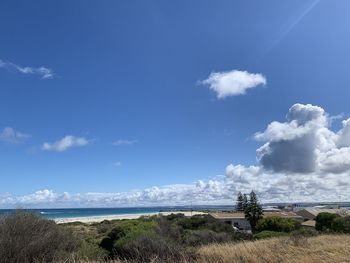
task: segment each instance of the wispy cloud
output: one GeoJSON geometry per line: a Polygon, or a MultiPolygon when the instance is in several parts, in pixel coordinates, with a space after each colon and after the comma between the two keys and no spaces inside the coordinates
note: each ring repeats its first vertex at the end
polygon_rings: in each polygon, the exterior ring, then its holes
{"type": "Polygon", "coordinates": [[[88,140],[83,137],[77,137],[70,135],[68,135],[63,138],[62,139],[52,143],[45,142],[42,146],[42,149],[48,151],[53,151],[62,152],[67,150],[70,148],[74,147],[85,146],[89,144],[90,143],[89,140],[88,140]]]}
{"type": "Polygon", "coordinates": [[[266,85],[266,77],[259,73],[253,74],[255,73],[250,73],[246,71],[232,70],[233,71],[217,72],[212,72],[207,79],[198,82],[203,85],[208,85],[210,89],[217,93],[217,99],[222,99],[231,96],[244,95],[248,91],[246,90],[254,88],[260,85],[266,85]]]}
{"type": "Polygon", "coordinates": [[[40,66],[42,67],[27,67],[29,66],[24,67],[11,62],[6,62],[0,59],[0,68],[2,68],[6,69],[10,71],[16,72],[24,74],[38,75],[39,76],[43,79],[50,79],[54,77],[54,73],[53,70],[46,67],[40,66]]]}
{"type": "Polygon", "coordinates": [[[17,131],[14,129],[10,127],[5,127],[1,133],[0,131],[0,141],[2,141],[10,143],[21,143],[31,137],[29,134],[25,134],[17,131]]]}
{"type": "Polygon", "coordinates": [[[113,142],[113,145],[117,146],[126,145],[133,145],[139,142],[137,141],[139,140],[130,140],[124,139],[120,139],[118,140],[113,142]]]}

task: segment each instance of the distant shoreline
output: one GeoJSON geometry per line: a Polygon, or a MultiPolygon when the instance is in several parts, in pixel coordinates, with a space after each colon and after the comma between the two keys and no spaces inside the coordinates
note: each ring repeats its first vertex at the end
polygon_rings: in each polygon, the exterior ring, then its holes
{"type": "Polygon", "coordinates": [[[186,216],[188,216],[205,214],[207,213],[196,211],[171,211],[167,212],[163,212],[141,213],[128,214],[110,215],[104,215],[92,216],[76,217],[62,218],[58,218],[54,219],[55,222],[59,224],[70,223],[74,222],[91,223],[96,223],[101,222],[105,220],[115,220],[132,219],[136,219],[142,216],[147,216],[162,215],[166,216],[172,214],[183,214],[186,216]]]}

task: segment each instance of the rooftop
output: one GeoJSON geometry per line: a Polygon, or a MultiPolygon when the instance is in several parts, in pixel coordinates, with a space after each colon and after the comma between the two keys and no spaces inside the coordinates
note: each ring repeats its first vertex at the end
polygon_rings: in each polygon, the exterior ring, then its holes
{"type": "MultiPolygon", "coordinates": [[[[240,212],[231,212],[233,213],[227,212],[213,212],[215,213],[210,213],[210,215],[217,219],[224,219],[245,218],[245,217],[244,213],[240,212]]],[[[289,211],[277,211],[275,212],[264,212],[264,217],[271,216],[277,216],[285,218],[287,218],[302,219],[302,217],[293,212],[289,211]]]]}
{"type": "Polygon", "coordinates": [[[335,214],[337,214],[342,215],[342,214],[346,215],[350,215],[350,210],[344,209],[333,209],[317,208],[313,207],[311,208],[306,208],[297,212],[297,213],[299,212],[301,214],[305,211],[315,216],[316,217],[319,213],[324,212],[335,214]]]}
{"type": "Polygon", "coordinates": [[[310,227],[315,227],[316,223],[316,221],[314,220],[308,220],[304,222],[300,225],[310,227]]]}

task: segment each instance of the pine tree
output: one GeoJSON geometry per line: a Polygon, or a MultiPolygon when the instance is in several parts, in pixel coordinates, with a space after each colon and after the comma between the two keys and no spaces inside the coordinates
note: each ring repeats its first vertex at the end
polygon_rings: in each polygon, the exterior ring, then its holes
{"type": "Polygon", "coordinates": [[[263,212],[262,208],[254,191],[250,191],[252,192],[249,195],[249,200],[247,204],[245,210],[244,208],[245,217],[249,222],[251,226],[252,230],[252,232],[255,232],[257,221],[262,218],[263,212]]]}
{"type": "Polygon", "coordinates": [[[245,211],[248,205],[248,199],[247,194],[244,193],[243,198],[243,211],[245,211]]]}
{"type": "Polygon", "coordinates": [[[237,195],[236,206],[236,211],[244,211],[244,195],[240,192],[239,191],[237,195]]]}

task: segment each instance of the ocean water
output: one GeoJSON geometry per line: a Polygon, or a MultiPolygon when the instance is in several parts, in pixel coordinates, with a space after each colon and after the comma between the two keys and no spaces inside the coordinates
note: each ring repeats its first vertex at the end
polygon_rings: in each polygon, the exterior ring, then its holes
{"type": "MultiPolygon", "coordinates": [[[[196,210],[230,210],[234,207],[230,206],[196,206],[192,207],[184,206],[170,206],[168,207],[141,207],[119,208],[82,208],[42,209],[27,209],[25,210],[33,212],[44,218],[49,219],[54,219],[84,217],[100,216],[115,215],[140,214],[152,213],[156,213],[164,211],[190,211],[191,209],[196,210]]],[[[4,215],[13,213],[17,210],[11,209],[0,209],[0,215],[4,215]]]]}
{"type": "MultiPolygon", "coordinates": [[[[27,209],[25,210],[33,212],[44,218],[49,219],[69,218],[84,217],[100,216],[113,215],[137,214],[150,213],[155,213],[161,211],[157,208],[65,208],[63,209],[27,209]]],[[[8,214],[16,211],[12,209],[0,209],[0,215],[8,214]]]]}

